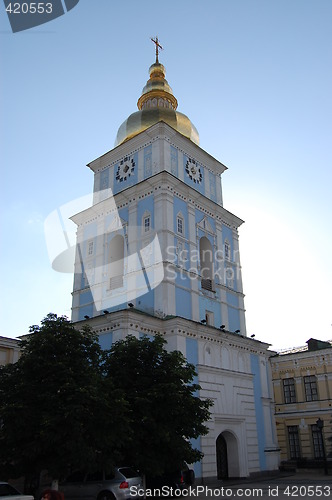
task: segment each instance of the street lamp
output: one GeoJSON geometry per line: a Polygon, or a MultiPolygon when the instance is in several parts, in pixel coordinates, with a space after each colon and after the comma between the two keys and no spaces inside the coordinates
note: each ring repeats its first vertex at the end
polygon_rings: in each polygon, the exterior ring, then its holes
{"type": "Polygon", "coordinates": [[[320,418],[318,418],[317,422],[316,420],[317,429],[319,430],[321,439],[323,456],[324,464],[324,474],[327,475],[328,475],[328,469],[326,456],[325,449],[324,441],[323,436],[323,431],[324,423],[322,419],[320,418]]]}

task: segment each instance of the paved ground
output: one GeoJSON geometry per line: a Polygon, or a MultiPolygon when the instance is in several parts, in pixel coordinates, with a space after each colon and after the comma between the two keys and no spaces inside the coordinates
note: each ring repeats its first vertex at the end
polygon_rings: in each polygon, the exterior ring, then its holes
{"type": "MultiPolygon", "coordinates": [[[[283,500],[298,499],[306,500],[313,499],[332,499],[332,475],[325,476],[322,471],[314,472],[310,471],[308,472],[285,473],[277,476],[251,479],[219,481],[207,486],[202,486],[203,490],[198,490],[196,497],[201,499],[216,498],[242,498],[285,499],[283,500]]],[[[188,495],[191,499],[195,498],[195,495],[188,495]]]]}

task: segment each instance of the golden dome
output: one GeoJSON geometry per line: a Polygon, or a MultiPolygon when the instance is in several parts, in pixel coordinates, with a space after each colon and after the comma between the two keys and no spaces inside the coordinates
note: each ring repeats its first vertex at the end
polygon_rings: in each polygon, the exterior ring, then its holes
{"type": "Polygon", "coordinates": [[[115,143],[115,147],[135,136],[158,122],[163,121],[198,145],[199,143],[199,135],[195,127],[186,115],[176,111],[178,104],[170,86],[165,78],[166,72],[164,66],[158,60],[156,56],[156,62],[150,66],[149,71],[150,77],[143,89],[142,94],[137,103],[139,111],[132,114],[119,127],[115,143]]]}

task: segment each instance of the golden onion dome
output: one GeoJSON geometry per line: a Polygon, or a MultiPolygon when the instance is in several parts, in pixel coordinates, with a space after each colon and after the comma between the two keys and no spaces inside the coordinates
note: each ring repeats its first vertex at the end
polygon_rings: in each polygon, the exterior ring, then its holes
{"type": "Polygon", "coordinates": [[[186,115],[176,111],[178,104],[170,86],[165,78],[166,72],[164,67],[158,60],[158,55],[156,51],[156,62],[150,66],[149,71],[150,77],[143,89],[142,94],[138,100],[137,104],[139,111],[132,114],[119,127],[115,143],[115,147],[130,139],[155,124],[161,121],[165,122],[177,131],[198,145],[199,143],[199,135],[195,127],[186,115]]]}

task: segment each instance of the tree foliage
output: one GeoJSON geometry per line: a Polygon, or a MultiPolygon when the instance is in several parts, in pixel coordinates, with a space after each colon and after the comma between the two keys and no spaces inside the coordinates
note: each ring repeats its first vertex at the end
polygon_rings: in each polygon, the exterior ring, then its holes
{"type": "Polygon", "coordinates": [[[196,395],[200,387],[194,383],[195,369],[178,351],[167,352],[164,339],[158,335],[152,340],[146,337],[140,340],[131,336],[114,344],[110,351],[102,351],[96,335],[87,326],[78,331],[67,318],[50,314],[37,326],[31,327],[30,334],[22,342],[21,356],[17,363],[0,368],[0,472],[1,476],[37,475],[43,470],[48,470],[52,478],[60,478],[73,469],[95,470],[122,463],[135,466],[144,473],[156,475],[166,472],[170,465],[174,468],[181,467],[184,461],[191,463],[201,459],[201,452],[192,446],[190,440],[206,433],[207,429],[204,423],[209,417],[210,400],[203,401],[196,395]]]}
{"type": "Polygon", "coordinates": [[[202,457],[201,452],[192,446],[190,439],[206,434],[208,430],[204,423],[210,417],[209,407],[213,403],[209,400],[202,401],[196,394],[200,387],[194,383],[195,367],[187,362],[183,355],[178,351],[167,352],[165,348],[166,341],[158,334],[151,340],[147,337],[140,339],[130,336],[123,341],[115,343],[110,352],[106,364],[106,372],[116,386],[123,391],[130,409],[130,427],[135,437],[126,455],[128,463],[135,464],[144,474],[157,475],[171,469],[181,468],[184,461],[191,463],[195,462],[202,457]]]}
{"type": "Polygon", "coordinates": [[[116,427],[126,432],[124,416],[126,412],[126,404],[119,392],[110,387],[111,382],[103,377],[102,368],[104,357],[97,338],[87,326],[79,331],[65,318],[50,314],[42,321],[41,326],[33,326],[30,330],[31,335],[22,342],[22,353],[17,363],[3,367],[0,372],[0,414],[1,418],[0,439],[0,461],[2,465],[11,464],[15,466],[12,470],[16,475],[39,472],[44,469],[48,470],[53,477],[59,477],[66,473],[70,467],[93,468],[106,459],[112,461],[119,457],[111,451],[119,449],[112,428],[116,427]],[[111,395],[109,399],[104,397],[105,392],[111,395]]]}

